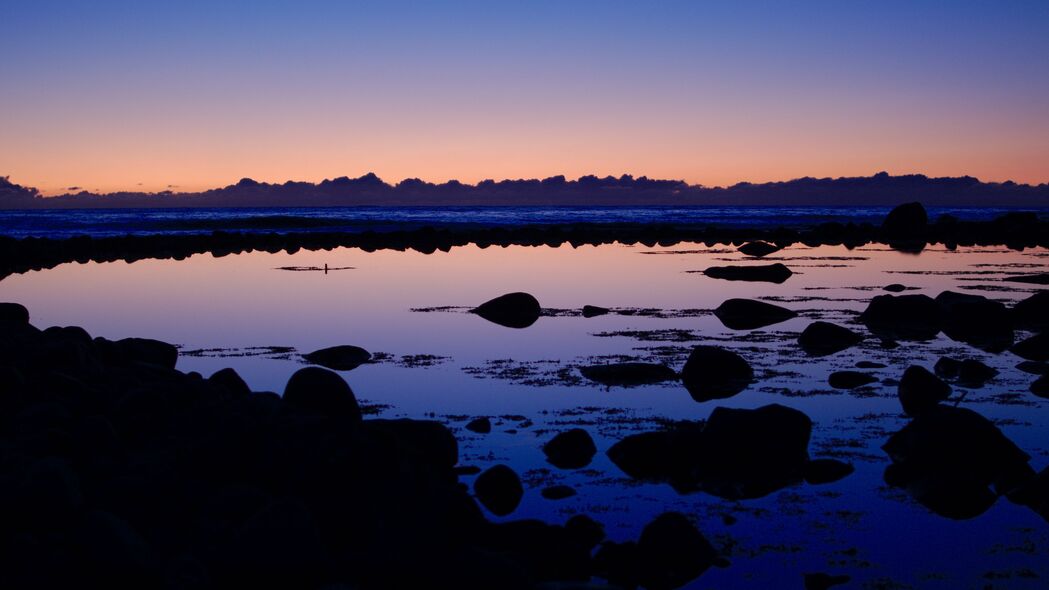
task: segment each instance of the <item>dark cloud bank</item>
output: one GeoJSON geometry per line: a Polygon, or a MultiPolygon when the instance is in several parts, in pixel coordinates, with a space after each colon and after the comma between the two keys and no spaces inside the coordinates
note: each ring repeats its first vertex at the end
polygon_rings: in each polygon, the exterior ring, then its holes
{"type": "Polygon", "coordinates": [[[986,183],[972,177],[931,178],[924,175],[893,176],[882,172],[869,177],[809,178],[759,184],[741,183],[728,187],[705,187],[674,180],[655,180],[647,178],[585,176],[573,181],[562,176],[528,180],[483,181],[475,185],[451,181],[439,185],[412,178],[391,186],[372,173],[356,178],[341,177],[316,183],[289,181],[282,184],[264,183],[245,178],[233,185],[195,193],[162,192],[158,193],[128,192],[98,194],[85,191],[53,197],[41,197],[36,189],[17,185],[0,176],[0,209],[159,207],[270,207],[382,205],[402,206],[481,205],[532,205],[536,206],[637,205],[890,206],[909,201],[920,201],[930,206],[1049,206],[1049,184],[986,183]]]}

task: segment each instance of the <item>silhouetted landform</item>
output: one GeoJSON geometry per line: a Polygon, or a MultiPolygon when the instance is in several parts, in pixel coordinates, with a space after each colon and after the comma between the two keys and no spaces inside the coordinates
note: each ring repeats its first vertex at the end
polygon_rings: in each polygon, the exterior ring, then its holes
{"type": "MultiPolygon", "coordinates": [[[[428,420],[364,419],[353,391],[337,373],[317,367],[300,368],[288,381],[283,397],[271,392],[253,392],[232,368],[207,377],[175,370],[179,350],[171,344],[139,337],[110,342],[76,327],[34,328],[24,306],[0,303],[0,561],[0,586],[7,588],[340,588],[533,588],[548,582],[589,583],[593,576],[640,580],[651,588],[673,588],[684,584],[721,559],[692,523],[679,515],[656,517],[635,543],[609,544],[595,552],[605,535],[601,523],[580,514],[557,526],[534,520],[491,522],[476,501],[500,515],[512,513],[525,493],[517,474],[507,465],[494,466],[476,477],[473,496],[459,480],[459,444],[447,426],[428,420]],[[600,552],[619,551],[632,555],[629,562],[610,563],[600,552]]],[[[557,436],[543,448],[553,464],[571,468],[587,465],[596,450],[587,432],[576,429],[557,436]]]]}
{"type": "Polygon", "coordinates": [[[519,245],[526,246],[596,245],[614,243],[671,246],[682,242],[703,243],[711,247],[717,244],[739,244],[759,240],[785,247],[798,243],[809,246],[840,245],[852,248],[875,242],[910,252],[920,251],[928,244],[942,244],[948,248],[978,245],[1003,245],[1010,248],[1049,247],[1049,221],[1042,221],[1034,212],[1015,212],[987,221],[964,221],[945,215],[903,235],[896,228],[862,224],[827,222],[808,228],[759,228],[717,227],[704,224],[590,223],[447,229],[426,228],[380,232],[239,233],[227,232],[193,235],[132,236],[96,238],[82,236],[65,239],[0,237],[0,278],[9,274],[53,267],[66,262],[86,262],[131,261],[149,258],[182,259],[201,252],[219,256],[254,251],[293,253],[301,249],[316,250],[349,247],[371,251],[383,249],[405,250],[410,248],[426,254],[472,244],[482,247],[519,245]]]}
{"type": "Polygon", "coordinates": [[[934,178],[919,174],[893,176],[883,171],[869,177],[814,178],[807,177],[781,182],[755,183],[743,182],[727,187],[707,187],[678,180],[658,180],[628,175],[599,177],[590,175],[571,181],[560,175],[542,179],[486,180],[473,185],[453,180],[439,184],[409,178],[391,186],[372,173],[356,178],[340,177],[315,183],[291,181],[270,184],[246,178],[230,186],[192,193],[157,193],[121,192],[98,194],[85,191],[44,198],[33,188],[17,185],[0,176],[0,208],[241,207],[299,207],[379,205],[397,206],[486,205],[540,206],[635,205],[892,206],[913,200],[934,206],[1049,206],[1049,184],[1029,185],[1012,182],[986,183],[970,176],[934,178]]]}

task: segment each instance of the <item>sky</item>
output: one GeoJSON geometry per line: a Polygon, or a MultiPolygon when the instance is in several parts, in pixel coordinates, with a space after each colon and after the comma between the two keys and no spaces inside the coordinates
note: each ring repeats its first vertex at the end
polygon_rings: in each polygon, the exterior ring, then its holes
{"type": "Polygon", "coordinates": [[[988,181],[1049,182],[1049,1],[947,1],[709,2],[578,0],[497,2],[236,1],[0,0],[0,175],[48,194],[77,190],[197,190],[230,184],[243,177],[272,182],[377,174],[389,182],[415,177],[431,181],[634,174],[712,186],[796,178],[920,172],[934,176],[972,175],[988,181]]]}

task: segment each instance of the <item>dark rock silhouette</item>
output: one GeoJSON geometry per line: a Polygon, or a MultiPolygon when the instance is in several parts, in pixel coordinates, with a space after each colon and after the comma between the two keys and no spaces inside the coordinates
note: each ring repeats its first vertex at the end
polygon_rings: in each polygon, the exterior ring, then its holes
{"type": "Polygon", "coordinates": [[[775,263],[770,265],[728,266],[719,266],[707,268],[703,273],[708,277],[734,281],[769,282],[780,284],[784,282],[793,274],[790,269],[781,263],[775,263]]]}
{"type": "Polygon", "coordinates": [[[582,316],[585,318],[590,318],[608,314],[610,311],[609,309],[602,307],[590,305],[584,305],[582,309],[582,316]]]}
{"type": "Polygon", "coordinates": [[[845,370],[847,371],[838,371],[831,373],[828,378],[828,382],[830,386],[836,389],[852,389],[877,382],[878,378],[867,373],[845,370]]]}
{"type": "Polygon", "coordinates": [[[754,375],[750,364],[736,353],[728,350],[712,346],[695,346],[682,370],[682,379],[686,388],[694,399],[699,402],[730,397],[739,393],[753,381],[754,375]]]}
{"type": "Polygon", "coordinates": [[[1041,362],[1049,361],[1049,332],[1045,332],[1030,337],[1017,343],[1009,349],[1010,351],[1018,356],[1027,360],[1041,362]]]}
{"type": "Polygon", "coordinates": [[[214,373],[208,378],[208,382],[223,389],[232,397],[237,398],[241,398],[250,394],[251,390],[247,384],[233,368],[224,368],[214,373]]]}
{"type": "Polygon", "coordinates": [[[878,369],[885,368],[888,366],[886,364],[877,362],[869,361],[858,361],[855,365],[856,368],[865,369],[878,369]]]}
{"type": "Polygon", "coordinates": [[[891,238],[912,238],[921,236],[924,232],[928,223],[928,215],[921,203],[913,202],[899,205],[892,209],[883,221],[881,228],[884,234],[891,238]]]}
{"type": "Polygon", "coordinates": [[[1007,281],[1024,283],[1042,285],[1049,285],[1049,273],[1040,273],[1036,274],[1033,274],[1010,276],[1003,278],[1002,281],[1007,281]]]}
{"type": "Polygon", "coordinates": [[[1000,430],[984,417],[968,409],[938,405],[921,414],[892,436],[882,447],[893,462],[885,469],[885,480],[889,485],[906,489],[914,499],[939,515],[955,519],[968,519],[983,513],[996,501],[997,496],[1011,492],[1030,482],[1034,473],[1028,464],[1029,457],[1002,434],[1000,430]]]}
{"type": "Polygon", "coordinates": [[[874,297],[859,318],[872,332],[880,337],[895,340],[928,340],[933,338],[940,332],[940,308],[936,301],[925,295],[879,295],[874,297]]]}
{"type": "Polygon", "coordinates": [[[541,490],[540,493],[542,497],[551,500],[559,500],[568,498],[577,495],[577,491],[573,488],[569,486],[560,484],[546,487],[541,490]]]}
{"type": "Polygon", "coordinates": [[[541,312],[540,304],[535,297],[526,293],[516,292],[503,295],[484,303],[470,311],[491,322],[507,327],[520,329],[529,327],[537,321],[541,312]]]}
{"type": "Polygon", "coordinates": [[[936,407],[939,403],[948,399],[951,393],[951,388],[932,373],[920,366],[914,365],[907,368],[900,380],[898,387],[898,397],[904,411],[908,416],[915,417],[936,407]]]}
{"type": "Polygon", "coordinates": [[[597,450],[593,440],[587,431],[580,428],[575,428],[556,434],[551,440],[544,444],[542,449],[549,463],[561,469],[577,469],[589,465],[597,450]]]}
{"type": "Polygon", "coordinates": [[[817,485],[835,482],[840,480],[854,472],[854,467],[847,463],[834,459],[812,459],[805,466],[803,475],[804,479],[807,483],[817,485]]]}
{"type": "Polygon", "coordinates": [[[1001,303],[982,296],[945,291],[934,298],[940,309],[941,328],[946,335],[953,340],[970,344],[978,348],[992,352],[1003,352],[1013,343],[1013,331],[1009,310],[1001,303]]]}
{"type": "Polygon", "coordinates": [[[28,324],[30,319],[28,309],[21,305],[16,303],[0,303],[0,325],[8,323],[23,324],[28,324]]]}
{"type": "MultiPolygon", "coordinates": [[[[627,474],[634,478],[669,482],[678,491],[684,493],[701,490],[713,495],[729,499],[757,498],[803,480],[809,463],[808,445],[812,424],[806,415],[794,409],[774,404],[751,410],[716,407],[705,424],[681,423],[668,430],[643,433],[629,436],[616,443],[607,452],[610,459],[627,474]]],[[[817,478],[819,473],[828,471],[827,466],[816,465],[811,473],[817,478]]]]}
{"type": "Polygon", "coordinates": [[[861,335],[847,328],[823,321],[815,321],[807,326],[799,336],[798,343],[806,353],[815,356],[824,356],[836,353],[856,345],[864,339],[861,335]]]}
{"type": "Polygon", "coordinates": [[[668,512],[657,517],[644,528],[637,543],[604,543],[595,557],[597,572],[619,587],[628,588],[642,587],[653,590],[669,590],[680,587],[699,576],[712,566],[721,562],[715,549],[682,513],[668,512]]]}
{"type": "Polygon", "coordinates": [[[942,379],[955,380],[961,385],[967,387],[981,387],[988,381],[998,374],[997,370],[975,359],[969,359],[959,360],[948,357],[943,357],[937,361],[934,367],[935,374],[942,379]]]}
{"type": "Polygon", "coordinates": [[[806,573],[803,578],[805,590],[827,590],[835,586],[848,583],[852,578],[847,575],[832,575],[820,572],[820,573],[806,573]]]}
{"type": "Polygon", "coordinates": [[[306,367],[295,372],[286,385],[283,398],[286,403],[302,410],[324,415],[342,417],[352,424],[361,422],[361,412],[354,393],[342,377],[332,371],[316,367],[306,367]]]}
{"type": "Polygon", "coordinates": [[[465,426],[466,429],[475,433],[484,434],[490,433],[492,428],[490,420],[488,417],[479,417],[468,422],[465,426]]]}
{"type": "Polygon", "coordinates": [[[907,288],[907,287],[901,284],[897,283],[893,283],[885,286],[883,290],[894,293],[904,292],[907,288]]]}
{"type": "Polygon", "coordinates": [[[796,312],[780,306],[756,300],[735,298],[724,301],[713,313],[728,328],[738,330],[745,330],[758,328],[782,322],[797,316],[796,312]]]}
{"type": "Polygon", "coordinates": [[[1029,388],[1030,392],[1039,397],[1049,399],[1049,374],[1041,376],[1033,382],[1031,384],[1029,388]]]}
{"type": "Polygon", "coordinates": [[[1049,523],[1049,467],[1045,468],[1033,478],[1018,486],[1009,492],[1009,499],[1021,505],[1029,507],[1049,523]]]}
{"type": "Polygon", "coordinates": [[[1012,309],[1012,321],[1017,327],[1030,330],[1043,331],[1049,328],[1049,291],[1040,291],[1023,300],[1017,302],[1012,309]]]}
{"type": "Polygon", "coordinates": [[[782,249],[780,246],[762,241],[751,241],[753,242],[748,242],[739,247],[738,250],[745,255],[758,258],[766,256],[782,249]]]}
{"type": "Polygon", "coordinates": [[[372,355],[365,349],[351,345],[340,345],[318,350],[302,355],[305,360],[312,364],[319,365],[331,369],[341,371],[348,371],[370,361],[372,355]]]}
{"type": "Polygon", "coordinates": [[[173,345],[156,340],[144,338],[126,338],[115,342],[120,354],[130,361],[150,364],[170,369],[174,369],[176,365],[178,356],[178,349],[173,345]]]}
{"type": "Polygon", "coordinates": [[[506,465],[498,464],[482,472],[476,479],[474,483],[474,491],[479,501],[494,514],[501,516],[508,515],[516,509],[523,495],[523,488],[519,478],[515,472],[506,465]]]}
{"type": "Polygon", "coordinates": [[[607,386],[635,386],[669,381],[678,379],[677,373],[665,365],[657,363],[629,362],[600,365],[583,366],[579,368],[580,372],[585,378],[607,386]]]}
{"type": "Polygon", "coordinates": [[[1045,375],[1049,374],[1049,363],[1034,361],[1022,361],[1016,365],[1016,368],[1026,373],[1038,375],[1045,375]]]}

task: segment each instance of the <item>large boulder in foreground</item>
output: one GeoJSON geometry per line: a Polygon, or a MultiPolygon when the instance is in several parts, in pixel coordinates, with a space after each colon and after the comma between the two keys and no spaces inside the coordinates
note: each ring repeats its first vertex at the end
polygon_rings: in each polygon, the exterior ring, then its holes
{"type": "Polygon", "coordinates": [[[1039,291],[1026,299],[1016,302],[1011,310],[1012,320],[1017,327],[1037,331],[1044,331],[1049,329],[1049,291],[1039,291]]]}
{"type": "Polygon", "coordinates": [[[951,388],[932,373],[920,366],[915,365],[907,368],[899,382],[898,389],[898,397],[905,413],[912,417],[918,416],[936,407],[939,403],[948,399],[951,393],[951,388]]]}
{"type": "Polygon", "coordinates": [[[750,364],[735,352],[717,347],[703,345],[694,347],[682,371],[682,379],[686,388],[694,399],[699,402],[730,397],[739,393],[753,381],[754,374],[750,364]]]}
{"type": "Polygon", "coordinates": [[[644,528],[637,543],[604,543],[595,557],[597,573],[619,587],[632,588],[639,586],[650,589],[671,589],[683,586],[703,573],[712,566],[721,562],[716,550],[684,514],[669,511],[657,517],[644,528]]]}
{"type": "Polygon", "coordinates": [[[882,448],[893,462],[885,470],[884,479],[889,485],[907,490],[914,499],[936,513],[952,519],[972,518],[986,511],[999,496],[1021,488],[1033,479],[1034,473],[1028,464],[1029,456],[1008,439],[993,423],[970,409],[939,405],[923,413],[889,438],[882,448]]]}
{"type": "Polygon", "coordinates": [[[1013,342],[1013,332],[1010,313],[1004,304],[982,296],[945,291],[934,298],[940,309],[941,328],[946,335],[953,340],[966,343],[986,351],[998,353],[1007,349],[1013,342]]]}
{"type": "Polygon", "coordinates": [[[788,267],[780,263],[768,265],[724,266],[711,267],[702,272],[712,278],[735,281],[768,282],[779,284],[784,282],[793,274],[788,267]]]}
{"type": "Polygon", "coordinates": [[[346,419],[353,423],[360,422],[362,417],[359,405],[352,390],[343,378],[330,370],[317,367],[306,367],[295,372],[286,385],[283,398],[285,402],[291,406],[307,412],[346,419]]]}
{"type": "Polygon", "coordinates": [[[519,504],[523,495],[523,487],[517,474],[509,466],[498,464],[479,474],[474,483],[474,491],[479,501],[495,515],[504,516],[514,511],[519,504]]]}
{"type": "Polygon", "coordinates": [[[174,369],[177,363],[178,355],[178,349],[174,345],[157,340],[145,338],[125,338],[115,342],[121,354],[130,361],[160,366],[169,369],[174,369]]]}
{"type": "Polygon", "coordinates": [[[608,386],[623,386],[627,387],[651,384],[679,379],[677,373],[669,367],[660,363],[627,362],[601,365],[584,366],[579,368],[580,373],[586,378],[597,383],[608,386]]]}
{"type": "Polygon", "coordinates": [[[1011,352],[1022,358],[1032,361],[1042,362],[1049,361],[1049,332],[1045,332],[1037,334],[1017,343],[1010,348],[1011,352]]]}
{"type": "Polygon", "coordinates": [[[816,321],[807,326],[799,336],[798,343],[806,353],[815,356],[824,356],[836,353],[856,345],[863,340],[863,336],[847,328],[824,321],[816,321]]]}
{"type": "Polygon", "coordinates": [[[589,433],[580,428],[575,428],[557,434],[548,442],[544,445],[542,450],[551,464],[561,469],[577,469],[589,465],[597,450],[594,442],[589,433]]]}
{"type": "Polygon", "coordinates": [[[879,295],[874,297],[859,318],[873,333],[883,338],[895,340],[928,340],[936,337],[940,330],[940,308],[936,301],[925,295],[916,294],[899,296],[887,295],[879,295]]]}
{"type": "Polygon", "coordinates": [[[528,293],[516,292],[503,295],[488,301],[470,311],[491,322],[507,327],[520,329],[528,327],[535,323],[541,314],[541,308],[537,299],[528,293]]]}
{"type": "Polygon", "coordinates": [[[366,350],[360,347],[351,345],[340,345],[318,350],[302,355],[305,360],[312,364],[319,365],[331,369],[341,371],[348,371],[370,361],[372,355],[366,350]]]}
{"type": "Polygon", "coordinates": [[[0,305],[0,326],[6,323],[21,324],[28,324],[30,319],[28,309],[22,305],[17,303],[3,302],[0,305]]]}
{"type": "Polygon", "coordinates": [[[797,317],[797,313],[786,308],[765,302],[751,299],[734,298],[726,300],[714,311],[714,315],[728,328],[736,330],[746,330],[758,328],[782,322],[797,317]]]}

